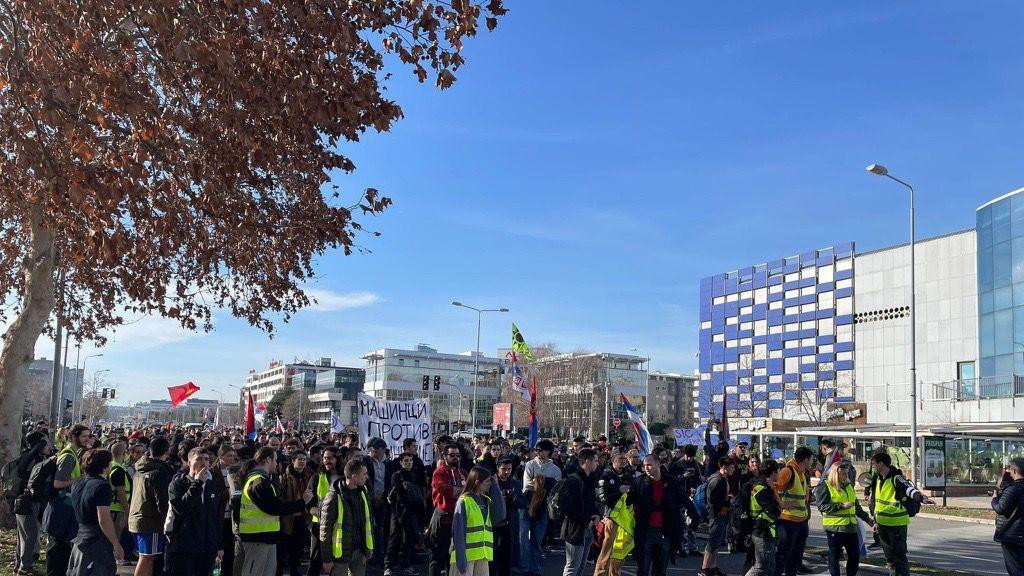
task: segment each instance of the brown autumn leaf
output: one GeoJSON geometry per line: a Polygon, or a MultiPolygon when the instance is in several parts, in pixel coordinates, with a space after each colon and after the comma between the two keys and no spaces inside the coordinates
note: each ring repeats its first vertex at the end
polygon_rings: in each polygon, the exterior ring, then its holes
{"type": "Polygon", "coordinates": [[[178,0],[3,0],[0,16],[0,238],[0,294],[10,306],[0,307],[0,322],[9,326],[0,355],[0,461],[7,461],[17,438],[26,382],[25,365],[42,330],[52,333],[57,309],[61,326],[80,340],[102,340],[101,331],[124,321],[117,310],[134,309],[172,315],[186,329],[211,329],[212,310],[219,307],[263,330],[272,331],[275,319],[287,320],[309,302],[301,287],[314,275],[316,258],[334,247],[349,255],[362,230],[353,215],[375,215],[387,209],[392,200],[372,190],[339,206],[322,188],[329,173],[356,169],[342,148],[368,130],[387,131],[402,115],[401,105],[386,97],[389,73],[407,67],[424,81],[433,76],[438,87],[450,87],[463,60],[462,40],[505,12],[501,1],[437,3],[348,0],[283,3],[271,0],[182,3],[178,0]],[[173,289],[179,282],[191,288],[184,295],[173,289]]]}

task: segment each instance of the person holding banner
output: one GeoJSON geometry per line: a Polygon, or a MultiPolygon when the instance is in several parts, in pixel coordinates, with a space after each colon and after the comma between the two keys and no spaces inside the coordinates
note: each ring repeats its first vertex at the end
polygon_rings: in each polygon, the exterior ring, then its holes
{"type": "Polygon", "coordinates": [[[861,544],[858,517],[869,525],[875,524],[870,516],[861,506],[849,478],[849,470],[845,463],[830,465],[826,481],[819,483],[814,492],[815,500],[822,515],[822,523],[825,530],[829,551],[827,556],[830,576],[840,576],[840,555],[845,550],[847,561],[846,572],[847,576],[856,576],[859,565],[861,544]]]}

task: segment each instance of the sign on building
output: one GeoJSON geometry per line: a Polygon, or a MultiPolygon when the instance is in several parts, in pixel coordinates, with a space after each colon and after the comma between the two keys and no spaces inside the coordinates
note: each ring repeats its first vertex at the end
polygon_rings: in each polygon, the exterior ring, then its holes
{"type": "Polygon", "coordinates": [[[493,407],[493,429],[496,431],[507,431],[512,429],[512,403],[496,403],[493,407]]]}
{"type": "Polygon", "coordinates": [[[929,436],[924,438],[924,463],[925,469],[924,482],[925,488],[932,489],[945,489],[946,483],[945,450],[945,438],[941,437],[929,436]]]}
{"type": "Polygon", "coordinates": [[[364,451],[369,438],[381,438],[386,442],[392,455],[400,454],[403,450],[402,443],[407,438],[413,438],[419,447],[420,455],[424,463],[429,464],[434,461],[430,404],[429,398],[404,401],[386,401],[359,393],[357,402],[358,420],[360,442],[364,451]]]}

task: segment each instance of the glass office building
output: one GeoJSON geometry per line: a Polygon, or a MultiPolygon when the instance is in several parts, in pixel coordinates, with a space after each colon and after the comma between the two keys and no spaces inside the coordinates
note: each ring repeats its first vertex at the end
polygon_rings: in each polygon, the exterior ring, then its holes
{"type": "Polygon", "coordinates": [[[699,350],[700,382],[697,401],[698,419],[720,417],[724,400],[732,417],[819,419],[828,402],[852,402],[854,398],[854,318],[853,314],[854,244],[850,242],[705,278],[700,281],[700,315],[699,350]]]}
{"type": "Polygon", "coordinates": [[[1008,396],[1014,394],[1015,374],[1024,374],[1024,189],[1020,189],[988,202],[977,209],[976,216],[979,325],[978,343],[979,349],[978,376],[987,396],[1008,396]]]}

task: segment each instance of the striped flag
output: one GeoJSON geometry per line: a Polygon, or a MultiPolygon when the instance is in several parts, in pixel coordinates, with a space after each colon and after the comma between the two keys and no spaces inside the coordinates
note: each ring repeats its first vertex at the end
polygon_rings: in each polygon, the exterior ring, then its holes
{"type": "Polygon", "coordinates": [[[340,418],[332,411],[331,414],[331,432],[335,433],[339,433],[343,432],[344,427],[340,418]]]}
{"type": "Polygon", "coordinates": [[[512,382],[512,391],[520,396],[525,401],[529,402],[531,397],[530,392],[525,380],[523,373],[522,368],[519,364],[518,357],[514,351],[510,351],[506,356],[510,361],[513,375],[512,382]]]}
{"type": "Polygon", "coordinates": [[[539,439],[539,423],[537,417],[536,407],[537,403],[537,387],[536,378],[534,377],[531,384],[530,389],[529,433],[528,446],[534,449],[539,439]]]}
{"type": "Polygon", "coordinates": [[[636,439],[641,459],[650,454],[653,448],[652,439],[646,426],[641,417],[630,403],[625,395],[620,392],[620,396],[627,414],[632,423],[636,435],[636,439]]]}

